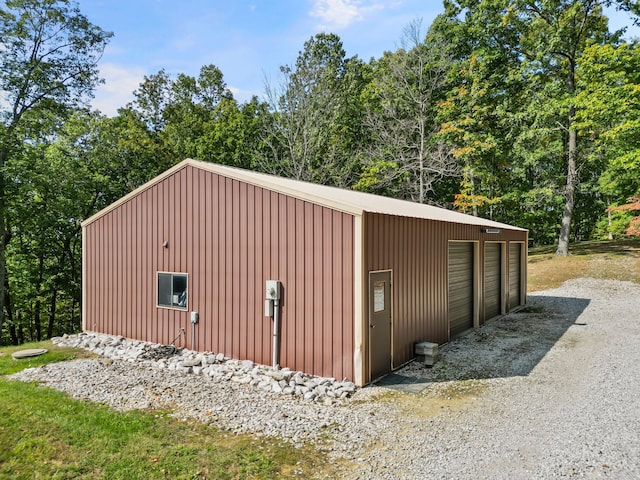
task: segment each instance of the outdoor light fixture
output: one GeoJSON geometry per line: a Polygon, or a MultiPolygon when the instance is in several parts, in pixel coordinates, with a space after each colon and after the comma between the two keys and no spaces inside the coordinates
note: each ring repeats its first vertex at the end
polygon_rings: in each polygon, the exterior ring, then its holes
{"type": "Polygon", "coordinates": [[[482,233],[493,234],[500,234],[501,232],[501,230],[496,228],[482,228],[481,231],[482,233]]]}

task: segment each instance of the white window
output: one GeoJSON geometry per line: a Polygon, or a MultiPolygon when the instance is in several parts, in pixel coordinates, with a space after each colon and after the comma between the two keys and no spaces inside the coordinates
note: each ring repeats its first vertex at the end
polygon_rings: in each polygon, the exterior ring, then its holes
{"type": "Polygon", "coordinates": [[[188,278],[187,274],[181,273],[158,272],[157,306],[162,307],[166,307],[182,309],[187,309],[187,288],[188,278]]]}

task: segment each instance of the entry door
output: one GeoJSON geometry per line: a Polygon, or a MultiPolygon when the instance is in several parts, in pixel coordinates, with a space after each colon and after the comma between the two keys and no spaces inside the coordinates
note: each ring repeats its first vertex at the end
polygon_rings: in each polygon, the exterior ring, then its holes
{"type": "Polygon", "coordinates": [[[391,326],[392,322],[391,309],[391,271],[384,271],[380,272],[370,272],[369,278],[369,349],[371,376],[372,381],[391,371],[391,326]]]}

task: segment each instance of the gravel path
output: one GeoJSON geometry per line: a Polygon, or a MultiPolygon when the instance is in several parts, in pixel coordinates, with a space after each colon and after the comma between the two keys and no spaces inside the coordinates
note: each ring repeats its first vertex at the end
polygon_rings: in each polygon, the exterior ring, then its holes
{"type": "Polygon", "coordinates": [[[177,416],[196,418],[233,431],[246,431],[289,439],[295,444],[329,438],[331,443],[318,443],[342,464],[341,477],[359,479],[466,479],[593,478],[640,479],[640,285],[624,282],[581,279],[569,281],[559,288],[529,295],[529,307],[490,323],[441,348],[442,357],[432,369],[413,363],[396,373],[432,380],[430,386],[418,395],[390,391],[379,387],[360,388],[351,399],[329,405],[307,402],[297,397],[259,391],[247,385],[154,368],[146,364],[121,361],[81,360],[26,370],[13,377],[27,381],[36,380],[80,398],[103,402],[120,409],[171,407],[177,416]]]}

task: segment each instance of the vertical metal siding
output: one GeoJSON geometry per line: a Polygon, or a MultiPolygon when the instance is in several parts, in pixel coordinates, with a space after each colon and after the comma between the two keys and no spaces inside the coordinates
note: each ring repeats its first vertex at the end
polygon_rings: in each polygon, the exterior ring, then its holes
{"type": "Polygon", "coordinates": [[[526,270],[522,268],[522,244],[513,242],[509,244],[509,308],[511,309],[520,305],[522,296],[521,287],[522,284],[521,279],[523,274],[522,272],[526,270]]]}
{"type": "MultiPolygon", "coordinates": [[[[370,213],[364,215],[363,263],[365,272],[391,269],[393,273],[393,327],[392,364],[395,369],[413,358],[413,347],[416,342],[423,341],[442,343],[448,341],[449,328],[448,319],[448,244],[449,240],[474,241],[479,242],[477,265],[482,266],[484,262],[484,241],[522,241],[526,246],[527,232],[505,229],[499,234],[482,234],[479,226],[370,213]]],[[[477,305],[483,306],[481,275],[480,269],[476,268],[477,305]]],[[[365,348],[368,348],[368,330],[363,331],[365,348]]],[[[368,305],[365,301],[363,315],[368,320],[368,305]]],[[[364,372],[367,378],[369,370],[365,354],[364,372]]],[[[526,279],[522,278],[522,285],[526,287],[526,279]]],[[[527,274],[523,267],[522,275],[527,274]]]]}
{"type": "Polygon", "coordinates": [[[264,282],[268,279],[280,279],[285,287],[282,320],[280,361],[281,366],[325,376],[353,378],[354,322],[354,216],[224,177],[188,165],[84,227],[85,323],[87,330],[166,344],[170,343],[183,327],[187,332],[176,341],[177,346],[191,348],[190,311],[199,311],[200,321],[196,328],[196,349],[271,364],[271,320],[263,316],[264,282]],[[157,308],[156,271],[184,272],[188,274],[188,310],[157,308]]]}

